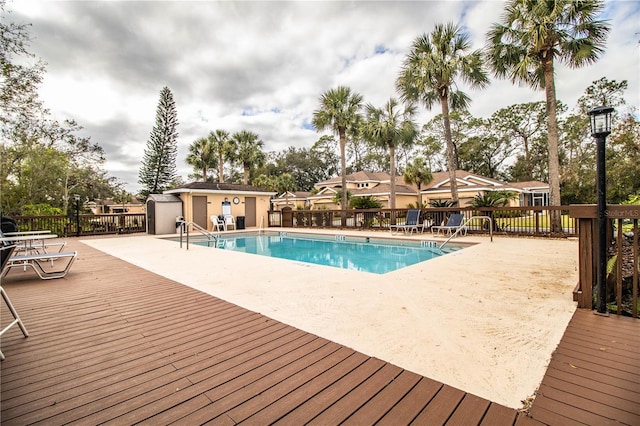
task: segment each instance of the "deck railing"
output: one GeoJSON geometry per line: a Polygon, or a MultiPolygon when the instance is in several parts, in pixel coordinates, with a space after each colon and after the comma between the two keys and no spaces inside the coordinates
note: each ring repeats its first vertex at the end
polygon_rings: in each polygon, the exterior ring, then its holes
{"type": "MultiPolygon", "coordinates": [[[[640,253],[638,241],[638,221],[640,217],[640,205],[608,205],[606,210],[607,228],[607,272],[605,298],[607,305],[607,311],[619,314],[630,315],[637,318],[640,309],[638,302],[640,259],[640,253]]],[[[597,290],[598,232],[597,205],[582,205],[580,206],[571,206],[571,216],[578,220],[579,226],[579,281],[574,294],[574,298],[578,303],[579,307],[593,309],[595,305],[597,290]]]]}
{"type": "MultiPolygon", "coordinates": [[[[575,219],[569,216],[569,207],[545,207],[538,206],[534,207],[474,208],[430,208],[422,210],[420,221],[439,225],[445,221],[450,213],[463,213],[466,221],[475,216],[487,216],[492,218],[494,232],[516,235],[539,236],[572,236],[577,234],[575,219]],[[553,213],[560,214],[563,229],[552,231],[550,224],[553,213]]],[[[389,229],[389,225],[404,223],[408,209],[352,209],[346,211],[346,226],[342,225],[342,210],[296,210],[291,212],[269,211],[269,227],[340,228],[367,229],[389,229]]],[[[479,219],[470,221],[468,228],[471,233],[489,233],[488,222],[479,219]]]]}
{"type": "Polygon", "coordinates": [[[39,216],[12,216],[18,225],[19,231],[49,230],[53,233],[66,237],[73,236],[146,232],[146,217],[144,213],[125,213],[121,214],[101,214],[95,215],[91,214],[71,215],[67,216],[61,215],[39,216]]]}

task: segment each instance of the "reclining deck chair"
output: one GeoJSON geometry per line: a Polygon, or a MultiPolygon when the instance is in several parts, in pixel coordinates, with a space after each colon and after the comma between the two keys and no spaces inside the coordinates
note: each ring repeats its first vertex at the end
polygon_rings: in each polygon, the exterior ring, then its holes
{"type": "MultiPolygon", "coordinates": [[[[13,242],[2,240],[2,246],[6,248],[3,252],[7,251],[6,247],[10,246],[9,253],[5,260],[5,253],[2,258],[3,264],[0,273],[0,278],[4,277],[12,267],[29,267],[33,269],[42,280],[61,278],[65,276],[70,269],[77,256],[77,252],[42,253],[38,253],[23,255],[14,255],[13,253],[16,247],[13,242]],[[52,269],[54,261],[59,261],[63,262],[63,268],[52,269]],[[52,265],[46,263],[51,261],[52,265]]],[[[0,230],[0,237],[4,239],[4,235],[0,230]]]]}
{"type": "Polygon", "coordinates": [[[467,226],[463,224],[464,219],[464,215],[459,213],[455,213],[450,215],[446,224],[439,226],[431,226],[432,234],[437,230],[438,234],[442,231],[443,233],[446,232],[450,235],[460,230],[460,233],[464,233],[466,235],[467,226]]]}
{"type": "Polygon", "coordinates": [[[418,232],[418,223],[420,214],[420,210],[416,209],[408,210],[405,223],[401,225],[389,225],[392,233],[394,229],[398,230],[402,230],[405,234],[409,232],[410,234],[414,231],[418,232]]]}

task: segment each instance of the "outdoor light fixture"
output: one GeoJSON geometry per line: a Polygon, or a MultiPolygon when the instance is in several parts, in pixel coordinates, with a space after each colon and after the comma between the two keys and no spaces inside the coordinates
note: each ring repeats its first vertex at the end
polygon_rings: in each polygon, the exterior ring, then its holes
{"type": "Polygon", "coordinates": [[[591,135],[595,137],[604,136],[608,136],[611,132],[611,120],[612,114],[614,110],[612,107],[604,106],[599,106],[589,111],[591,131],[591,135]]]}
{"type": "Polygon", "coordinates": [[[80,235],[80,220],[79,216],[80,208],[80,201],[81,197],[79,194],[75,194],[74,197],[76,204],[76,219],[75,217],[76,225],[76,236],[79,237],[80,235]]]}
{"type": "Polygon", "coordinates": [[[591,134],[596,139],[597,145],[596,163],[597,173],[597,181],[596,186],[597,194],[598,226],[598,239],[597,250],[598,254],[597,271],[597,312],[600,314],[606,314],[607,310],[606,305],[606,274],[607,256],[606,252],[607,248],[606,243],[607,238],[606,209],[606,180],[605,157],[605,146],[606,138],[611,132],[611,119],[614,108],[607,106],[599,106],[589,111],[590,120],[591,134]]]}

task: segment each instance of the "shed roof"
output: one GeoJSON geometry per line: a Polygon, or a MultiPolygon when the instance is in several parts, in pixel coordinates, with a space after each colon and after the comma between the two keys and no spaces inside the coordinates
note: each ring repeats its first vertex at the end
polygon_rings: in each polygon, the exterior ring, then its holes
{"type": "Polygon", "coordinates": [[[164,191],[164,194],[175,194],[187,192],[201,191],[208,192],[218,192],[241,193],[261,193],[273,195],[277,193],[265,189],[250,185],[220,182],[192,182],[173,189],[164,191]]]}
{"type": "Polygon", "coordinates": [[[180,198],[174,195],[170,194],[149,194],[147,201],[151,200],[157,203],[179,202],[181,203],[182,201],[180,198]]]}

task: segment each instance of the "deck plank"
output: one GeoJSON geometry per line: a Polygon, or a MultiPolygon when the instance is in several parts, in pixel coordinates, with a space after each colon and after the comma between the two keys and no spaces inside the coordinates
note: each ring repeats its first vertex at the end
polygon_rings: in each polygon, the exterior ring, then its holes
{"type": "Polygon", "coordinates": [[[421,378],[421,376],[403,370],[389,385],[384,388],[343,423],[346,425],[352,425],[371,424],[378,423],[380,419],[393,409],[415,386],[421,378]]]}
{"type": "MultiPolygon", "coordinates": [[[[69,250],[79,250],[79,257],[66,278],[42,282],[31,272],[15,268],[1,281],[31,335],[26,339],[15,326],[2,336],[2,349],[7,358],[1,365],[0,414],[3,425],[42,424],[223,424],[373,424],[392,425],[417,424],[454,424],[531,425],[581,422],[585,424],[640,423],[638,416],[640,385],[638,319],[597,316],[585,311],[576,312],[554,356],[528,416],[324,339],[154,274],[70,239],[69,250]]],[[[5,325],[11,320],[3,304],[0,308],[0,324],[5,325]]]]}
{"type": "Polygon", "coordinates": [[[517,417],[518,413],[508,408],[501,405],[492,403],[489,407],[487,411],[480,424],[485,426],[489,426],[499,424],[504,425],[506,424],[513,425],[517,417]]]}
{"type": "Polygon", "coordinates": [[[465,426],[471,424],[480,424],[489,407],[490,402],[482,398],[467,393],[464,397],[460,404],[452,415],[448,420],[446,424],[449,426],[465,426]]]}
{"type": "Polygon", "coordinates": [[[425,408],[412,423],[416,425],[435,424],[445,424],[452,415],[457,407],[465,396],[464,392],[458,389],[445,385],[439,391],[425,408]]]}
{"type": "MultiPolygon", "coordinates": [[[[379,422],[380,425],[391,426],[398,424],[410,424],[439,391],[443,385],[442,383],[423,377],[412,390],[389,411],[379,422]]],[[[509,410],[516,414],[515,410],[507,409],[509,410]]]]}
{"type": "MultiPolygon", "coordinates": [[[[385,387],[391,383],[402,371],[399,367],[394,366],[390,364],[386,364],[360,384],[330,407],[326,409],[309,423],[313,425],[340,424],[344,423],[351,415],[380,392],[385,387]]],[[[371,419],[364,424],[371,424],[374,423],[371,419]]]]}

